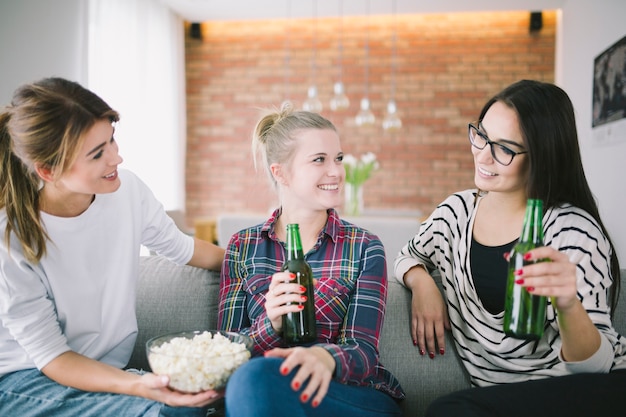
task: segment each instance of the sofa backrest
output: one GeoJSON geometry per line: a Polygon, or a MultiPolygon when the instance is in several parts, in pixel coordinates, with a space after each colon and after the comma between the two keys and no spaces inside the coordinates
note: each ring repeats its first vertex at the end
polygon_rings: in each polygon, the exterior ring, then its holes
{"type": "Polygon", "coordinates": [[[202,269],[184,265],[177,265],[160,256],[143,256],[140,260],[140,271],[137,290],[137,311],[138,333],[135,348],[127,367],[131,368],[149,370],[145,348],[146,341],[153,337],[159,336],[167,333],[191,330],[207,330],[216,329],[220,277],[219,272],[202,269]]]}

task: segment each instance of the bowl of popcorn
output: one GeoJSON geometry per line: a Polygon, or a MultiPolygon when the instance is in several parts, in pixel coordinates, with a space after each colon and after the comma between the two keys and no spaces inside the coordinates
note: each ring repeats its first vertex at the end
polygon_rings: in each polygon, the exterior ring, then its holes
{"type": "Polygon", "coordinates": [[[169,385],[172,389],[187,393],[192,393],[223,388],[231,374],[251,357],[251,352],[253,343],[250,337],[233,332],[219,331],[190,331],[169,334],[152,338],[146,342],[147,358],[153,373],[160,375],[167,375],[170,380],[169,385]]]}

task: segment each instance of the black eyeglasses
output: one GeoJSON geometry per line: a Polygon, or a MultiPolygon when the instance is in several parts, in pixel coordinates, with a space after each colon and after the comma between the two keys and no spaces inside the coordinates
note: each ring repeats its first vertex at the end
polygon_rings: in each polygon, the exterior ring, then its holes
{"type": "Polygon", "coordinates": [[[491,153],[494,159],[499,163],[505,166],[510,165],[516,155],[528,153],[528,151],[517,152],[500,143],[490,140],[486,134],[482,132],[473,124],[469,122],[468,129],[469,142],[476,148],[481,150],[485,148],[486,144],[490,146],[491,153]]]}

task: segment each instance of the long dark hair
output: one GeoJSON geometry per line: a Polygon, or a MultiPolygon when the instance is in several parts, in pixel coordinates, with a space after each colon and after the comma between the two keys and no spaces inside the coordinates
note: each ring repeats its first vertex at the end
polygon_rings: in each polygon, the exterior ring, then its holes
{"type": "Polygon", "coordinates": [[[527,187],[527,196],[544,200],[544,210],[556,207],[564,203],[569,203],[586,211],[596,220],[611,246],[611,256],[610,263],[613,283],[609,299],[613,313],[619,296],[620,278],[620,267],[614,246],[600,217],[597,204],[588,184],[584,171],[580,153],[574,110],[570,99],[565,91],[553,84],[530,80],[521,80],[507,87],[488,101],[481,111],[479,120],[483,119],[486,113],[495,102],[501,102],[516,111],[525,145],[528,150],[529,176],[527,187]]]}

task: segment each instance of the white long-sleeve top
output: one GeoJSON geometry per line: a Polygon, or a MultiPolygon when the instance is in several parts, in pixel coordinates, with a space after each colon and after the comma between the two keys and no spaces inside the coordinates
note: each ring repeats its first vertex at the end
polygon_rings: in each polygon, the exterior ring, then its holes
{"type": "Polygon", "coordinates": [[[626,341],[613,329],[608,302],[608,291],[612,283],[610,268],[610,245],[597,223],[589,214],[578,208],[568,205],[548,210],[543,219],[545,244],[567,254],[571,262],[577,264],[577,277],[578,297],[601,335],[601,346],[593,356],[582,362],[564,362],[560,356],[561,342],[555,308],[548,302],[547,319],[550,323],[539,342],[528,342],[506,336],[503,331],[503,312],[493,314],[485,309],[474,287],[470,262],[470,252],[474,219],[482,197],[475,198],[477,190],[467,190],[452,195],[439,205],[426,221],[421,224],[418,234],[402,248],[394,263],[395,275],[402,285],[404,275],[412,266],[423,265],[430,271],[438,269],[441,275],[456,347],[474,386],[479,386],[520,381],[581,372],[607,373],[612,369],[626,369],[626,341]]]}
{"type": "MultiPolygon", "coordinates": [[[[120,170],[121,187],[113,193],[97,195],[90,207],[78,217],[63,218],[41,213],[43,223],[50,238],[45,256],[38,265],[26,260],[17,238],[13,234],[9,252],[3,235],[0,244],[0,376],[21,369],[42,368],[59,355],[69,350],[120,368],[126,365],[133,349],[137,332],[135,307],[136,285],[139,273],[139,257],[141,244],[180,264],[188,263],[193,253],[193,238],[180,232],[146,185],[129,171],[120,170]]],[[[6,211],[0,210],[0,230],[5,230],[7,221],[6,211]]]]}

